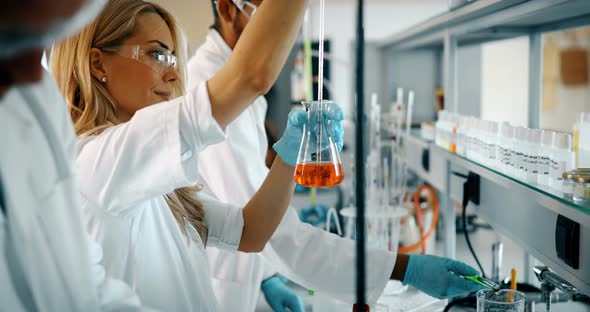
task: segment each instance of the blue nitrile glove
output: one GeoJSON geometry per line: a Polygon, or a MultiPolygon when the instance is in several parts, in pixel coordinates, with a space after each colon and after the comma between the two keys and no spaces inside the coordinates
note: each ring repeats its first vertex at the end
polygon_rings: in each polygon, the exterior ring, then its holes
{"type": "Polygon", "coordinates": [[[314,206],[302,209],[299,214],[299,217],[302,222],[310,224],[314,226],[317,226],[321,224],[326,223],[329,207],[322,205],[314,205],[314,206]]]}
{"type": "Polygon", "coordinates": [[[301,298],[296,294],[278,277],[274,276],[269,278],[262,283],[261,288],[268,303],[274,312],[285,312],[289,311],[294,312],[304,312],[304,304],[301,298]]]}
{"type": "Polygon", "coordinates": [[[480,275],[477,270],[463,263],[451,259],[428,255],[410,255],[403,282],[404,286],[408,284],[429,295],[436,298],[441,299],[454,297],[483,289],[484,287],[449,272],[452,271],[458,274],[467,276],[472,275],[480,275]]]}
{"type": "Polygon", "coordinates": [[[309,188],[298,184],[297,183],[294,191],[296,193],[300,193],[309,191],[309,188]]]}
{"type": "MultiPolygon", "coordinates": [[[[288,123],[282,138],[278,142],[273,145],[273,148],[284,162],[291,166],[296,166],[298,154],[302,139],[304,126],[307,122],[307,112],[300,110],[293,110],[288,117],[288,123]]],[[[341,123],[343,119],[343,113],[340,107],[336,104],[332,103],[324,112],[324,127],[331,135],[336,144],[339,151],[342,151],[343,141],[343,129],[341,123]]],[[[312,136],[312,140],[311,144],[315,144],[315,136],[312,136]]],[[[314,121],[314,115],[310,118],[314,121]]]]}

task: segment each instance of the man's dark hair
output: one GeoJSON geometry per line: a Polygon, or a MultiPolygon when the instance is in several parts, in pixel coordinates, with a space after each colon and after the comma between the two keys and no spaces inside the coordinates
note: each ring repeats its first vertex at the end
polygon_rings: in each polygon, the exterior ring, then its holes
{"type": "Polygon", "coordinates": [[[212,5],[212,9],[214,18],[214,22],[212,26],[210,27],[219,30],[220,23],[219,19],[219,15],[217,11],[217,0],[211,0],[212,5]]]}

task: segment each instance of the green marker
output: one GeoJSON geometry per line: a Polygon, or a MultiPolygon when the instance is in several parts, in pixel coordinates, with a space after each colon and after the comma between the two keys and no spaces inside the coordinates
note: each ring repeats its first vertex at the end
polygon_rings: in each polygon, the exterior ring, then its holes
{"type": "Polygon", "coordinates": [[[493,289],[494,290],[498,290],[501,288],[499,284],[489,279],[476,275],[466,276],[453,271],[448,272],[452,274],[462,278],[473,282],[484,287],[493,289]]]}

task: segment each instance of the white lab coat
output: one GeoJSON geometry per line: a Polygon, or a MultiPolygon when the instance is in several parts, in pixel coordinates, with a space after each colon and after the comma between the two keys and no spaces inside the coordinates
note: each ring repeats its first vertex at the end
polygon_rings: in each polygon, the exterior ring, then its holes
{"type": "MultiPolygon", "coordinates": [[[[278,271],[294,281],[310,289],[317,290],[349,303],[355,302],[355,243],[300,222],[295,211],[290,208],[266,248],[260,255],[278,271]]],[[[267,145],[264,124],[267,103],[264,97],[260,97],[235,120],[226,127],[226,140],[211,146],[201,154],[199,160],[200,182],[221,201],[242,207],[254,194],[263,182],[268,172],[264,161],[267,145]]],[[[236,255],[208,249],[216,294],[224,311],[240,311],[253,312],[259,295],[260,283],[268,271],[263,261],[256,255],[236,255]]],[[[206,41],[189,61],[188,82],[187,86],[191,88],[209,79],[222,68],[229,58],[232,51],[217,31],[210,29],[206,41]]],[[[375,249],[368,251],[367,264],[367,288],[369,301],[374,304],[383,291],[395,264],[395,253],[375,249]]]]}
{"type": "Polygon", "coordinates": [[[6,215],[0,214],[0,311],[135,311],[140,309],[138,297],[122,282],[105,278],[105,271],[101,264],[102,251],[99,245],[90,240],[84,229],[81,216],[78,180],[74,171],[76,139],[63,97],[49,73],[44,73],[43,80],[38,83],[13,87],[0,100],[0,186],[3,190],[6,215]]]}
{"type": "MultiPolygon", "coordinates": [[[[105,265],[112,275],[122,279],[134,288],[145,305],[167,311],[216,311],[216,300],[212,290],[207,258],[202,240],[193,227],[187,221],[184,226],[190,235],[190,241],[183,233],[165,200],[165,194],[179,188],[196,184],[198,154],[208,145],[224,140],[224,133],[212,117],[206,83],[202,83],[185,96],[139,110],[130,121],[110,128],[98,135],[80,141],[77,161],[80,174],[84,209],[87,214],[89,231],[103,246],[105,257],[105,265]]],[[[203,194],[199,194],[206,210],[206,219],[209,226],[208,245],[237,251],[243,227],[243,218],[241,209],[220,203],[203,194]]]]}

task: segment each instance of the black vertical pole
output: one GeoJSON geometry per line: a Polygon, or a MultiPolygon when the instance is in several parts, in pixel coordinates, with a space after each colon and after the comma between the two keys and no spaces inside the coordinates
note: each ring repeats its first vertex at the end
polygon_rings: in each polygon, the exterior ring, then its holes
{"type": "Polygon", "coordinates": [[[363,0],[358,0],[357,21],[356,58],[356,145],[355,155],[356,183],[356,205],[357,209],[356,214],[356,234],[357,259],[356,266],[357,300],[357,312],[365,312],[366,300],[366,276],[365,245],[365,176],[364,127],[364,101],[365,97],[364,88],[364,47],[365,43],[364,34],[364,7],[363,0]]]}

